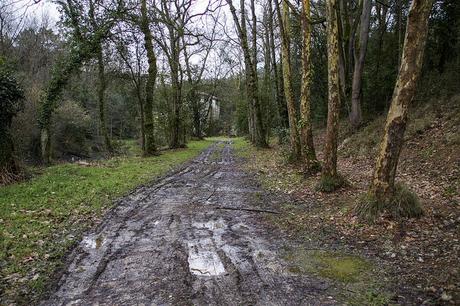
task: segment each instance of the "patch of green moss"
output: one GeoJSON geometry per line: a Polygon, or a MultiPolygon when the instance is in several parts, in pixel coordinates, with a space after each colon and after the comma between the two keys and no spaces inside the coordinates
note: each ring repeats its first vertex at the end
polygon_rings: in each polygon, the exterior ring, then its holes
{"type": "Polygon", "coordinates": [[[302,249],[298,249],[287,253],[286,257],[287,261],[291,264],[289,270],[293,273],[313,273],[323,277],[345,283],[358,282],[371,267],[370,263],[360,257],[336,252],[316,251],[311,251],[302,249]]]}
{"type": "Polygon", "coordinates": [[[329,292],[340,301],[348,305],[387,305],[391,299],[391,295],[385,288],[379,280],[380,274],[371,262],[358,256],[337,252],[302,249],[294,249],[284,248],[284,257],[289,264],[288,269],[289,273],[316,275],[335,281],[335,285],[331,287],[332,292],[329,292]]]}
{"type": "Polygon", "coordinates": [[[320,264],[318,271],[321,276],[340,281],[345,282],[356,282],[362,274],[364,272],[369,269],[370,265],[368,262],[359,257],[355,256],[334,253],[318,252],[315,254],[315,258],[320,264]]]}

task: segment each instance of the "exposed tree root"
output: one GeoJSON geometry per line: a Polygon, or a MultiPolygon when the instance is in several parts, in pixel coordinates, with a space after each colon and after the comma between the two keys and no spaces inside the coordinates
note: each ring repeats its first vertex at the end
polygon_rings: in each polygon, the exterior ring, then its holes
{"type": "Polygon", "coordinates": [[[12,171],[9,167],[7,168],[1,168],[0,171],[0,186],[8,185],[19,181],[23,179],[23,175],[21,174],[17,171],[12,171]]]}

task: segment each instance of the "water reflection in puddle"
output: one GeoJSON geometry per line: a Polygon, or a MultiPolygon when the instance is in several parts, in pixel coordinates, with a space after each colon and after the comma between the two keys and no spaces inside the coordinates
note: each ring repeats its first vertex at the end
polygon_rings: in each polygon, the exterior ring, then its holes
{"type": "Polygon", "coordinates": [[[205,250],[202,249],[198,246],[189,246],[189,256],[188,258],[189,268],[192,274],[204,276],[213,276],[220,275],[225,273],[225,269],[217,253],[213,251],[205,250]]]}
{"type": "Polygon", "coordinates": [[[102,246],[104,242],[104,238],[100,236],[96,237],[92,236],[86,236],[88,237],[84,237],[82,241],[86,248],[94,249],[98,249],[102,246]]]}
{"type": "Polygon", "coordinates": [[[220,237],[225,229],[225,224],[224,220],[221,219],[217,220],[213,220],[205,222],[193,222],[192,227],[200,233],[206,233],[204,238],[202,235],[201,238],[188,242],[188,247],[189,253],[188,260],[190,272],[195,275],[204,276],[217,276],[225,273],[225,268],[219,256],[216,251],[216,242],[221,241],[220,237]],[[210,236],[208,231],[211,231],[210,236]]]}

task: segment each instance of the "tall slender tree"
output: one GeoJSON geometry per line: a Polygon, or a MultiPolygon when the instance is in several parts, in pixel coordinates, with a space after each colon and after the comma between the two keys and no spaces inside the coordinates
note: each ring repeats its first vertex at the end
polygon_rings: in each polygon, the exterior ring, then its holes
{"type": "Polygon", "coordinates": [[[283,71],[284,91],[287,104],[288,115],[289,119],[290,139],[292,154],[294,160],[298,160],[301,155],[301,146],[298,128],[297,111],[295,103],[292,79],[290,45],[290,37],[289,8],[287,3],[283,0],[282,9],[276,0],[275,0],[275,4],[279,22],[281,41],[282,67],[283,71]]]}
{"type": "MultiPolygon", "coordinates": [[[[386,208],[388,204],[391,204],[395,191],[395,179],[398,162],[403,143],[407,120],[409,105],[413,99],[415,94],[417,81],[420,75],[423,60],[423,56],[428,30],[428,22],[433,2],[432,0],[413,0],[409,10],[408,19],[399,72],[394,90],[392,99],[385,126],[384,133],[376,163],[372,182],[370,188],[370,194],[374,200],[369,208],[375,211],[386,208]]],[[[410,217],[410,213],[419,214],[419,210],[402,209],[401,213],[406,212],[410,217]]]]}
{"type": "Polygon", "coordinates": [[[361,125],[362,121],[362,108],[361,104],[362,96],[362,83],[365,59],[367,51],[367,47],[369,35],[370,19],[372,5],[371,4],[371,0],[362,0],[362,13],[360,18],[359,39],[359,47],[356,53],[352,81],[351,108],[349,117],[351,125],[355,129],[361,125]]]}
{"type": "Polygon", "coordinates": [[[153,111],[154,93],[157,74],[157,60],[153,46],[153,36],[150,28],[150,24],[147,7],[147,0],[141,0],[140,18],[139,22],[140,28],[144,36],[144,45],[146,50],[148,63],[148,74],[145,88],[144,115],[144,122],[145,144],[144,155],[148,156],[158,154],[155,140],[154,120],[153,111]]]}
{"type": "Polygon", "coordinates": [[[310,0],[302,0],[302,9],[301,18],[303,39],[302,46],[302,78],[301,95],[300,112],[301,116],[300,125],[300,131],[302,150],[302,154],[305,160],[305,173],[313,173],[319,170],[319,163],[317,159],[313,140],[311,110],[311,97],[310,93],[311,89],[311,27],[310,0]]]}
{"type": "Polygon", "coordinates": [[[268,145],[265,137],[266,135],[264,128],[262,113],[258,91],[257,76],[257,69],[255,65],[256,59],[252,58],[247,35],[246,20],[247,16],[245,12],[244,0],[240,1],[241,16],[239,19],[236,10],[231,0],[226,0],[231,12],[241,45],[244,56],[245,70],[247,95],[249,99],[249,105],[254,113],[253,117],[255,122],[254,124],[255,130],[254,144],[259,147],[267,147],[268,145]]]}
{"type": "Polygon", "coordinates": [[[333,191],[342,185],[343,181],[337,170],[337,145],[339,122],[340,104],[341,100],[339,84],[339,51],[337,5],[337,0],[327,0],[327,39],[328,61],[328,111],[327,118],[326,141],[324,151],[324,161],[322,171],[321,181],[319,186],[322,191],[333,191]]]}
{"type": "Polygon", "coordinates": [[[273,77],[273,81],[275,89],[276,99],[276,104],[278,109],[279,121],[281,127],[288,129],[289,125],[287,110],[287,106],[284,100],[283,85],[282,75],[279,71],[279,64],[277,62],[276,50],[275,46],[274,23],[275,14],[274,13],[272,3],[273,0],[269,0],[268,3],[269,16],[268,17],[268,26],[271,57],[270,55],[273,77]]]}
{"type": "MultiPolygon", "coordinates": [[[[97,47],[96,55],[97,61],[98,73],[97,92],[98,100],[99,116],[100,130],[103,137],[106,150],[110,153],[114,152],[113,151],[111,140],[109,136],[106,123],[105,102],[105,93],[107,85],[105,74],[105,70],[103,48],[102,40],[97,47]]],[[[89,2],[89,17],[91,25],[94,32],[99,26],[95,14],[94,2],[91,0],[89,2]]]]}

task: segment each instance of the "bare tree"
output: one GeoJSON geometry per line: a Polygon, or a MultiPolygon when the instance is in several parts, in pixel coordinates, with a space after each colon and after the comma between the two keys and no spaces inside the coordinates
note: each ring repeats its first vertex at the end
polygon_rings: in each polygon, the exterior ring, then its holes
{"type": "MultiPolygon", "coordinates": [[[[102,40],[96,47],[96,54],[98,70],[98,85],[97,83],[99,114],[100,128],[102,135],[104,138],[105,147],[110,154],[113,150],[107,128],[105,114],[105,93],[107,85],[106,83],[103,50],[102,40]]],[[[89,16],[90,24],[95,32],[99,25],[96,19],[95,12],[94,4],[92,0],[89,0],[89,16]]]]}
{"type": "Polygon", "coordinates": [[[282,10],[276,0],[275,1],[275,5],[278,17],[281,36],[281,48],[284,88],[284,92],[287,104],[289,123],[291,148],[294,160],[297,160],[301,155],[301,145],[299,136],[297,115],[292,82],[292,73],[290,47],[290,39],[289,8],[287,2],[283,1],[282,10]]]}
{"type": "Polygon", "coordinates": [[[279,66],[282,62],[280,59],[280,64],[277,63],[276,49],[275,46],[274,23],[275,15],[273,11],[272,0],[268,0],[268,8],[269,12],[268,25],[269,37],[270,41],[271,61],[273,77],[273,81],[275,88],[276,95],[276,99],[280,121],[280,125],[285,128],[289,128],[289,122],[287,110],[287,106],[284,99],[283,84],[283,80],[282,75],[279,71],[279,66]]]}
{"type": "Polygon", "coordinates": [[[359,47],[357,53],[354,66],[352,81],[351,110],[349,115],[350,123],[354,129],[358,128],[362,122],[362,112],[361,108],[362,94],[362,83],[365,59],[367,51],[367,45],[369,36],[370,18],[372,5],[371,4],[371,0],[361,0],[362,12],[360,19],[359,36],[359,47]]]}

